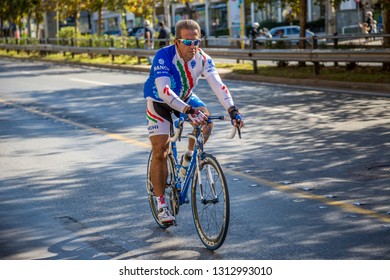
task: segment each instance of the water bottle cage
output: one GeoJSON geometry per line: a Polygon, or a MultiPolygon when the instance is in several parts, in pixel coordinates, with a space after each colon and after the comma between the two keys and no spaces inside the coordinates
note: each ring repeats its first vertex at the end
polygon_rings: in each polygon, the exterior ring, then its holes
{"type": "Polygon", "coordinates": [[[188,167],[190,166],[186,166],[180,165],[180,170],[183,169],[187,172],[188,171],[188,167]]]}
{"type": "Polygon", "coordinates": [[[185,178],[187,174],[190,163],[190,161],[185,159],[186,155],[183,155],[183,156],[179,170],[179,174],[178,174],[180,179],[182,182],[183,183],[185,178]],[[186,161],[186,167],[184,164],[186,161]]]}

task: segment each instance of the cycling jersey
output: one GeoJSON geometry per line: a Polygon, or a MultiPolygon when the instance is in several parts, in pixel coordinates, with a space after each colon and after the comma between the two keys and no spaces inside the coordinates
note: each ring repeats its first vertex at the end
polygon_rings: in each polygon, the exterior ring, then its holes
{"type": "MultiPolygon", "coordinates": [[[[151,99],[147,99],[147,107],[146,116],[149,136],[164,134],[165,136],[171,132],[172,116],[171,116],[173,111],[171,107],[164,103],[154,101],[151,99]]],[[[194,108],[206,107],[205,103],[195,94],[192,94],[190,98],[188,99],[186,103],[194,108]]],[[[180,117],[185,118],[187,116],[183,113],[180,113],[180,117]]]]}
{"type": "Polygon", "coordinates": [[[188,62],[184,62],[176,49],[175,45],[170,45],[159,50],[154,57],[150,72],[150,76],[145,83],[144,88],[144,97],[159,102],[165,102],[176,110],[182,111],[184,107],[183,101],[187,101],[202,75],[206,78],[210,86],[217,96],[221,104],[227,109],[234,105],[232,98],[227,87],[223,83],[219,75],[211,58],[199,47],[193,59],[188,62]],[[171,97],[172,101],[168,102],[162,99],[162,94],[171,97]],[[165,82],[169,77],[170,84],[165,82]],[[163,83],[158,83],[160,77],[163,83]],[[174,100],[177,96],[179,100],[174,100]]]}

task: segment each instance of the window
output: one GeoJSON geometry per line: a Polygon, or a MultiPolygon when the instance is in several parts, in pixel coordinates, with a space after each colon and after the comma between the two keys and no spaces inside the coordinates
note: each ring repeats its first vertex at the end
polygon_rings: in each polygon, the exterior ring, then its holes
{"type": "Polygon", "coordinates": [[[219,32],[223,31],[228,29],[228,15],[227,4],[225,3],[213,3],[211,4],[210,5],[209,12],[211,20],[210,25],[210,35],[218,35],[219,32]]]}
{"type": "Polygon", "coordinates": [[[299,29],[294,27],[293,29],[293,27],[288,29],[287,30],[287,35],[299,35],[300,31],[299,29]]]}

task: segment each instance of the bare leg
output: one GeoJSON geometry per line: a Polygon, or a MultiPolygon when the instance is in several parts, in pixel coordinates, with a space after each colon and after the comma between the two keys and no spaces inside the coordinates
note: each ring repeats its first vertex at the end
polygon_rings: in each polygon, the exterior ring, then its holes
{"type": "Polygon", "coordinates": [[[152,145],[152,151],[153,155],[150,168],[151,180],[152,184],[153,184],[156,197],[164,195],[165,189],[168,170],[167,169],[167,156],[169,145],[169,139],[168,135],[156,135],[151,137],[150,136],[150,140],[152,145]]]}

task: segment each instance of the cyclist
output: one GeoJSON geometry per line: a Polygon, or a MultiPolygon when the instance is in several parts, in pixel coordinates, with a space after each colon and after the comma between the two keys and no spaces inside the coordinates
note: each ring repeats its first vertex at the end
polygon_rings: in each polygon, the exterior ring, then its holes
{"type": "MultiPolygon", "coordinates": [[[[228,112],[232,120],[233,125],[240,128],[244,126],[243,116],[239,112],[235,105],[227,87],[223,83],[211,58],[199,48],[201,32],[200,26],[193,20],[180,20],[175,27],[175,38],[174,43],[159,50],[154,57],[149,76],[144,85],[144,96],[146,100],[146,113],[149,136],[151,143],[153,156],[150,167],[151,181],[153,185],[158,207],[158,218],[163,223],[172,223],[175,219],[168,208],[164,197],[164,193],[168,171],[167,166],[167,158],[172,121],[171,112],[178,112],[187,114],[193,125],[201,125],[206,140],[210,134],[212,127],[212,123],[207,123],[207,117],[210,113],[204,102],[192,92],[202,75],[206,78],[211,88],[217,96],[219,101],[228,112]]],[[[190,161],[194,146],[194,140],[190,139],[187,152],[183,160],[190,161]]]]}

